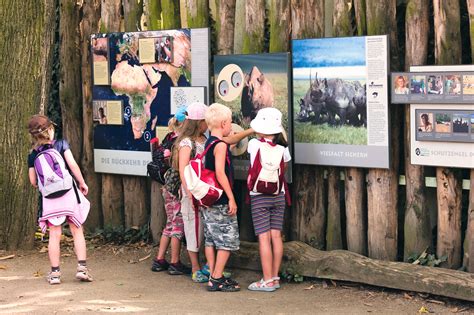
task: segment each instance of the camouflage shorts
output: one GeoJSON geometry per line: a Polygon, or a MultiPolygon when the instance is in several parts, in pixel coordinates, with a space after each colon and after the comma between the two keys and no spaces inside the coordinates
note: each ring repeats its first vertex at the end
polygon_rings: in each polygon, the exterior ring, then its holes
{"type": "Polygon", "coordinates": [[[233,251],[238,250],[240,245],[237,215],[231,216],[228,213],[228,204],[225,205],[214,205],[213,207],[205,208],[201,208],[201,213],[204,224],[204,228],[205,246],[211,246],[219,249],[233,251]]]}

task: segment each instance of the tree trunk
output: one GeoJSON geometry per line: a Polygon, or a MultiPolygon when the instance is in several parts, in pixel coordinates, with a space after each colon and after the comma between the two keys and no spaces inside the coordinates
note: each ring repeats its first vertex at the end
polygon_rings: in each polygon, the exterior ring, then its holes
{"type": "Polygon", "coordinates": [[[474,169],[471,169],[470,176],[470,181],[469,204],[467,214],[467,222],[468,220],[466,231],[463,247],[464,248],[463,265],[464,269],[469,272],[474,273],[474,169]]]}
{"type": "Polygon", "coordinates": [[[353,0],[354,7],[355,11],[356,27],[358,36],[362,36],[367,34],[366,7],[366,0],[353,0]]]}
{"type": "Polygon", "coordinates": [[[324,0],[291,0],[291,38],[296,39],[323,37],[324,35],[324,23],[325,19],[324,4],[324,0]]]}
{"type": "MultiPolygon", "coordinates": [[[[437,180],[438,216],[438,226],[437,253],[438,257],[448,255],[448,260],[442,264],[443,267],[455,269],[460,267],[461,263],[461,211],[462,181],[461,172],[444,168],[436,168],[437,180]]],[[[461,46],[460,23],[460,6],[459,1],[449,1],[434,0],[435,56],[435,61],[437,65],[449,64],[461,64],[461,46]]]]}
{"type": "Polygon", "coordinates": [[[143,0],[122,0],[123,9],[124,15],[124,27],[126,32],[133,32],[141,30],[141,18],[143,11],[143,0]]]}
{"type": "Polygon", "coordinates": [[[43,1],[31,0],[27,1],[3,0],[0,5],[0,32],[3,38],[0,42],[0,65],[2,70],[0,76],[2,83],[0,90],[0,109],[2,110],[0,150],[2,158],[0,169],[0,248],[11,250],[19,248],[32,248],[34,237],[34,231],[38,197],[36,190],[31,187],[28,177],[27,157],[30,149],[29,135],[25,126],[32,115],[37,114],[48,98],[51,79],[52,51],[52,42],[54,37],[55,21],[55,8],[53,0],[43,1]]]}
{"type": "Polygon", "coordinates": [[[270,12],[269,16],[270,30],[270,46],[269,48],[270,52],[284,52],[289,51],[289,41],[291,29],[291,21],[290,4],[291,0],[270,0],[270,12]]]}
{"type": "Polygon", "coordinates": [[[234,54],[240,54],[242,53],[243,45],[243,35],[245,31],[245,0],[236,0],[235,18],[234,31],[234,43],[233,50],[234,54]]]}
{"type": "Polygon", "coordinates": [[[149,214],[149,203],[150,197],[147,192],[150,191],[147,186],[147,182],[145,177],[123,176],[124,205],[125,227],[130,228],[139,229],[148,222],[149,214]]]}
{"type": "Polygon", "coordinates": [[[221,55],[225,55],[232,54],[234,45],[234,31],[236,8],[236,0],[224,0],[217,3],[218,10],[218,14],[215,18],[216,22],[216,28],[218,41],[217,42],[217,53],[221,55]]]}
{"type": "MultiPolygon", "coordinates": [[[[430,218],[430,214],[425,197],[425,184],[424,180],[425,174],[423,166],[411,164],[410,131],[411,122],[410,115],[410,105],[406,104],[405,109],[405,166],[406,188],[406,199],[404,229],[404,260],[407,261],[409,257],[414,254],[419,255],[426,249],[432,246],[432,238],[430,218]]],[[[423,0],[410,0],[407,5],[406,12],[406,39],[405,70],[409,71],[409,65],[421,65],[426,64],[428,52],[429,18],[429,5],[423,0]]]]}
{"type": "Polygon", "coordinates": [[[144,0],[143,5],[143,15],[144,13],[147,29],[148,30],[158,30],[162,29],[162,18],[161,16],[162,12],[161,1],[159,0],[144,0]]]}
{"type": "Polygon", "coordinates": [[[92,77],[90,61],[91,60],[90,49],[90,35],[99,32],[100,8],[100,0],[90,0],[88,1],[83,1],[82,8],[82,20],[80,23],[81,43],[80,41],[81,53],[82,93],[83,101],[83,147],[81,164],[81,168],[85,180],[89,188],[89,192],[87,197],[91,203],[91,209],[86,222],[86,226],[90,231],[102,225],[101,188],[101,177],[94,172],[93,146],[92,93],[92,77]]]}
{"type": "Polygon", "coordinates": [[[122,18],[121,13],[122,5],[121,0],[102,0],[101,5],[101,20],[100,31],[101,33],[116,32],[120,32],[120,25],[122,18]]]}
{"type": "Polygon", "coordinates": [[[249,0],[245,2],[245,26],[243,34],[243,42],[242,53],[249,54],[256,53],[260,53],[264,51],[264,39],[265,17],[265,0],[249,0]]]}
{"type": "Polygon", "coordinates": [[[366,188],[365,174],[364,170],[355,168],[347,168],[345,172],[345,188],[346,226],[346,230],[347,250],[363,255],[367,255],[367,201],[365,192],[366,188]]]}
{"type": "Polygon", "coordinates": [[[474,62],[474,0],[467,0],[467,4],[469,17],[470,33],[471,53],[471,60],[473,60],[474,62]]]}
{"type": "Polygon", "coordinates": [[[333,34],[335,37],[344,36],[351,36],[353,32],[351,23],[352,19],[351,14],[351,6],[352,6],[351,2],[347,2],[346,0],[334,0],[333,23],[333,34]]]}
{"type": "Polygon", "coordinates": [[[80,52],[80,48],[77,44],[79,40],[80,7],[74,2],[66,0],[61,0],[60,5],[60,51],[59,55],[60,59],[60,74],[59,91],[63,131],[63,137],[68,140],[71,145],[71,150],[75,158],[80,158],[82,151],[82,99],[81,90],[82,82],[80,74],[81,59],[80,52]]]}
{"type": "Polygon", "coordinates": [[[182,13],[181,16],[181,23],[182,27],[193,28],[198,28],[207,27],[209,24],[209,4],[207,0],[180,0],[181,4],[180,9],[182,13]]]}
{"type": "MultiPolygon", "coordinates": [[[[398,179],[399,157],[399,143],[400,135],[396,132],[400,130],[400,109],[396,106],[391,106],[391,146],[391,162],[390,169],[370,169],[368,173],[368,257],[384,260],[396,260],[397,256],[398,228],[397,219],[398,207],[398,179]]],[[[392,69],[397,69],[398,66],[396,13],[395,8],[396,3],[393,1],[374,1],[372,2],[367,2],[367,28],[368,35],[372,35],[389,34],[391,52],[390,56],[392,69]]]]}
{"type": "MultiPolygon", "coordinates": [[[[401,262],[390,262],[372,259],[348,251],[338,250],[329,252],[317,250],[301,242],[285,242],[284,247],[284,255],[280,271],[291,270],[291,274],[297,274],[303,276],[354,282],[409,291],[422,292],[470,301],[474,301],[474,275],[459,271],[451,270],[447,272],[440,268],[415,265],[401,262]]],[[[255,270],[260,270],[261,266],[257,243],[241,242],[240,250],[230,257],[229,266],[255,270]]]]}
{"type": "Polygon", "coordinates": [[[327,250],[334,250],[343,248],[342,240],[341,217],[340,192],[340,173],[339,168],[334,167],[330,167],[328,170],[328,206],[327,223],[326,238],[327,250]]]}
{"type": "MultiPolygon", "coordinates": [[[[163,29],[167,30],[168,29],[177,29],[181,27],[180,16],[180,10],[179,3],[173,0],[162,0],[161,3],[163,29]]],[[[160,29],[162,28],[157,28],[160,29]]]]}

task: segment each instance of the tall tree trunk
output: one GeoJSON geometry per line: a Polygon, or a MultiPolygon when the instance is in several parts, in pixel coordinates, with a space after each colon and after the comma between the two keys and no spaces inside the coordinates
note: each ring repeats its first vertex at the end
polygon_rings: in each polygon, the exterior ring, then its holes
{"type": "Polygon", "coordinates": [[[367,34],[366,9],[366,0],[353,0],[354,8],[355,9],[356,25],[357,34],[358,36],[362,36],[367,34]]]}
{"type": "Polygon", "coordinates": [[[245,26],[243,34],[243,42],[242,53],[250,54],[253,53],[260,53],[264,51],[264,39],[265,17],[265,0],[249,0],[245,2],[245,26]]]}
{"type": "MultiPolygon", "coordinates": [[[[327,250],[342,249],[342,238],[341,217],[340,194],[340,172],[338,168],[334,167],[328,167],[328,219],[326,236],[327,246],[327,250]]],[[[351,14],[351,4],[343,0],[335,0],[332,15],[332,20],[333,36],[348,36],[352,35],[351,14]]]]}
{"type": "MultiPolygon", "coordinates": [[[[131,176],[121,176],[123,187],[124,213],[124,219],[126,228],[139,228],[148,222],[150,193],[147,186],[147,177],[131,176]]],[[[136,31],[139,24],[142,12],[142,2],[135,0],[123,0],[125,32],[136,31]]],[[[120,188],[120,184],[115,188],[116,189],[120,188]]],[[[162,1],[162,9],[164,4],[162,1]]],[[[115,176],[113,175],[105,175],[108,176],[115,176]]]]}
{"type": "MultiPolygon", "coordinates": [[[[294,173],[300,175],[294,177],[293,181],[294,191],[292,218],[292,239],[300,240],[310,244],[319,249],[324,249],[325,245],[326,211],[325,204],[324,173],[324,169],[320,167],[308,165],[295,165],[294,169],[294,173]]],[[[324,1],[304,0],[300,1],[292,0],[291,5],[291,23],[292,27],[291,32],[291,38],[295,39],[320,37],[324,37],[324,1]]]]}
{"type": "Polygon", "coordinates": [[[143,15],[144,13],[147,29],[148,30],[160,30],[162,27],[162,18],[161,16],[162,12],[161,1],[159,0],[144,0],[143,5],[143,15]]]}
{"type": "Polygon", "coordinates": [[[173,0],[161,0],[161,4],[163,29],[176,29],[180,28],[181,25],[180,20],[180,10],[179,3],[173,0]]]}
{"type": "Polygon", "coordinates": [[[325,19],[324,4],[325,0],[291,0],[291,38],[296,39],[323,37],[324,35],[324,23],[325,19]]]}
{"type": "Polygon", "coordinates": [[[290,4],[291,0],[270,0],[270,12],[269,16],[270,30],[270,52],[285,52],[289,50],[289,41],[291,29],[291,15],[290,4]]]}
{"type": "MultiPolygon", "coordinates": [[[[390,169],[370,169],[368,173],[368,257],[384,260],[396,260],[397,256],[398,228],[397,219],[398,207],[398,179],[399,157],[399,143],[400,135],[396,132],[400,130],[400,109],[396,106],[392,106],[391,109],[391,144],[391,162],[390,169]]],[[[372,35],[389,34],[391,56],[391,63],[392,69],[398,69],[396,10],[394,1],[387,0],[385,1],[377,1],[367,2],[367,31],[368,35],[372,35]]]]}
{"type": "Polygon", "coordinates": [[[77,44],[80,38],[79,30],[80,16],[80,7],[74,2],[66,0],[60,0],[60,51],[59,55],[60,59],[60,74],[59,91],[63,131],[63,137],[68,140],[71,145],[71,150],[75,158],[80,158],[82,151],[82,96],[81,92],[82,82],[80,74],[81,59],[80,52],[80,48],[77,44]]]}
{"type": "Polygon", "coordinates": [[[29,135],[25,127],[31,115],[37,114],[48,98],[51,75],[52,41],[54,37],[55,21],[55,8],[53,0],[42,1],[32,0],[19,1],[11,0],[2,0],[0,4],[0,32],[2,36],[0,43],[0,77],[2,81],[0,89],[0,109],[2,109],[0,150],[2,158],[0,169],[0,249],[30,248],[33,243],[35,222],[37,206],[37,193],[30,185],[28,177],[27,157],[30,149],[29,135]]]}
{"type": "MultiPolygon", "coordinates": [[[[448,268],[459,268],[461,264],[461,212],[462,180],[461,171],[444,168],[436,168],[437,180],[438,222],[437,256],[448,255],[448,260],[442,266],[448,268]]],[[[461,45],[460,22],[460,5],[459,1],[453,1],[433,0],[434,10],[435,46],[435,60],[437,65],[449,64],[461,64],[461,45]]]]}
{"type": "Polygon", "coordinates": [[[143,0],[122,0],[122,3],[124,15],[124,27],[126,32],[133,32],[141,30],[141,18],[143,11],[143,0]]]}
{"type": "Polygon", "coordinates": [[[474,0],[467,0],[467,4],[469,17],[470,33],[471,53],[471,58],[474,62],[474,0]]]}
{"type": "Polygon", "coordinates": [[[91,60],[90,49],[90,35],[99,32],[100,8],[100,0],[90,0],[82,2],[82,20],[80,23],[81,43],[80,41],[81,53],[82,93],[83,99],[83,145],[82,158],[81,162],[83,175],[89,188],[88,198],[91,203],[91,209],[86,222],[86,226],[90,231],[102,225],[101,201],[101,177],[94,172],[93,145],[92,94],[92,77],[90,61],[91,60]]]}
{"type": "MultiPolygon", "coordinates": [[[[108,174],[103,173],[101,178],[102,184],[101,200],[102,204],[102,211],[104,227],[118,227],[123,226],[124,219],[123,215],[124,209],[124,199],[122,179],[120,175],[108,174]]],[[[122,19],[121,14],[122,4],[121,0],[102,0],[101,11],[101,32],[105,33],[120,32],[120,22],[122,19]]]]}
{"type": "Polygon", "coordinates": [[[223,55],[232,54],[234,45],[234,31],[236,8],[236,0],[224,0],[217,3],[218,14],[215,18],[216,22],[216,28],[218,41],[217,42],[217,53],[223,55]]]}
{"type": "Polygon", "coordinates": [[[182,27],[193,28],[198,28],[207,27],[209,24],[209,5],[208,0],[180,0],[181,19],[181,23],[182,27]]]}
{"type": "MultiPolygon", "coordinates": [[[[425,174],[423,166],[411,164],[410,131],[411,122],[410,115],[410,105],[406,104],[405,109],[405,166],[406,188],[406,200],[404,230],[404,260],[407,261],[410,256],[414,254],[420,255],[424,250],[432,245],[432,238],[430,218],[430,214],[425,197],[425,185],[424,180],[425,174]]],[[[406,12],[406,37],[405,70],[408,71],[410,65],[421,65],[426,64],[428,52],[429,18],[429,4],[424,0],[410,0],[407,5],[406,12]]]]}
{"type": "Polygon", "coordinates": [[[233,50],[234,54],[240,54],[242,53],[243,45],[243,35],[245,31],[245,5],[246,1],[244,0],[236,0],[235,18],[234,31],[234,43],[233,50]]]}

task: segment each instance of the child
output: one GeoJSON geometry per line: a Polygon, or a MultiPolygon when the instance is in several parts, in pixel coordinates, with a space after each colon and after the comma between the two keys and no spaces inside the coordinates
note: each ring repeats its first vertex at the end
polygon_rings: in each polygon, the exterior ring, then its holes
{"type": "Polygon", "coordinates": [[[199,215],[193,204],[191,193],[187,190],[184,178],[184,169],[189,163],[190,159],[197,154],[201,154],[204,150],[204,145],[206,141],[206,137],[204,133],[207,131],[207,125],[204,119],[208,107],[202,103],[196,102],[189,105],[186,110],[186,119],[181,130],[181,133],[175,143],[173,150],[173,162],[179,171],[182,185],[181,211],[183,218],[184,226],[184,230],[188,252],[191,263],[192,279],[196,282],[207,282],[207,277],[202,273],[199,261],[199,246],[203,237],[202,230],[202,223],[199,219],[199,215]]]}
{"type": "Polygon", "coordinates": [[[46,198],[42,195],[42,211],[39,216],[39,224],[44,233],[49,226],[49,237],[48,252],[51,265],[51,271],[47,278],[50,284],[60,284],[61,280],[60,263],[60,243],[62,231],[62,223],[68,222],[74,241],[74,246],[78,261],[76,277],[78,280],[89,282],[93,280],[86,265],[86,247],[82,225],[85,221],[89,212],[90,204],[84,196],[88,194],[88,187],[85,182],[80,170],[71,152],[68,142],[65,140],[60,140],[54,141],[54,126],[48,117],[41,115],[34,115],[29,122],[28,127],[32,140],[32,150],[28,157],[29,175],[30,182],[34,187],[38,187],[37,174],[34,166],[36,158],[41,151],[51,148],[53,148],[59,152],[64,160],[67,168],[72,174],[79,185],[79,191],[76,185],[60,197],[52,198],[46,198]]]}
{"type": "MultiPolygon", "coordinates": [[[[189,270],[180,262],[180,256],[181,242],[184,232],[183,220],[181,212],[181,203],[179,199],[169,192],[163,186],[162,191],[167,219],[165,228],[163,230],[156,258],[153,261],[151,270],[157,272],[167,270],[169,274],[174,275],[188,274],[189,270]],[[166,260],[165,255],[167,250],[170,243],[171,243],[171,260],[169,264],[166,260]]],[[[168,126],[169,132],[164,138],[175,139],[178,137],[179,131],[185,119],[184,112],[178,111],[174,117],[170,119],[168,126]]]]}
{"type": "Polygon", "coordinates": [[[221,291],[230,292],[239,291],[240,287],[238,283],[230,278],[224,278],[223,272],[231,251],[238,250],[240,245],[237,218],[237,207],[232,190],[233,176],[233,170],[230,159],[230,154],[228,145],[220,140],[230,135],[231,131],[231,113],[230,109],[223,105],[214,102],[208,109],[205,116],[207,124],[211,132],[206,144],[206,148],[211,146],[208,151],[205,157],[205,168],[216,172],[216,177],[224,192],[216,204],[209,208],[201,207],[201,212],[204,223],[205,249],[206,257],[209,265],[210,275],[207,289],[210,291],[221,291]],[[215,253],[215,248],[217,251],[217,257],[215,253]]]}
{"type": "MultiPolygon", "coordinates": [[[[261,259],[263,274],[263,279],[249,285],[248,289],[254,291],[263,291],[270,292],[275,290],[280,287],[278,274],[280,267],[283,254],[283,244],[281,236],[285,206],[285,184],[282,183],[282,189],[280,194],[276,195],[262,194],[254,191],[250,191],[252,218],[256,235],[259,241],[259,250],[261,259]]],[[[286,165],[291,159],[283,133],[283,129],[281,123],[282,114],[277,108],[264,108],[259,111],[255,119],[251,121],[251,126],[257,134],[258,139],[249,140],[248,149],[250,156],[251,167],[255,162],[256,155],[264,141],[271,144],[270,149],[274,154],[280,154],[275,158],[281,160],[282,156],[286,165]]],[[[279,169],[279,173],[284,174],[285,169],[279,169]]]]}

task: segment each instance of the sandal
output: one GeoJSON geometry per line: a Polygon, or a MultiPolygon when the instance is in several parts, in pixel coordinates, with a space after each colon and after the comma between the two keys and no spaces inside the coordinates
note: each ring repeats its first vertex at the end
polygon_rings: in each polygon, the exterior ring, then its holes
{"type": "Polygon", "coordinates": [[[219,291],[226,292],[235,292],[240,291],[240,287],[236,281],[231,279],[230,280],[223,277],[216,279],[215,279],[211,277],[209,279],[209,285],[207,286],[207,290],[213,292],[219,291]]]}
{"type": "Polygon", "coordinates": [[[259,281],[251,283],[248,287],[249,290],[253,291],[272,292],[276,290],[277,289],[273,286],[268,286],[268,284],[273,283],[273,279],[268,279],[270,280],[265,281],[262,279],[259,281]]]}
{"type": "Polygon", "coordinates": [[[272,286],[276,289],[279,289],[281,287],[280,284],[280,277],[276,276],[274,277],[272,277],[273,282],[274,280],[274,285],[272,286]]]}

